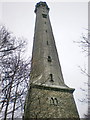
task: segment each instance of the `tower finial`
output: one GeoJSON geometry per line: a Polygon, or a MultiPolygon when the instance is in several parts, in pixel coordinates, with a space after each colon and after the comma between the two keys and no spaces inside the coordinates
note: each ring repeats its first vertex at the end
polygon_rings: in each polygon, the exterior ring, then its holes
{"type": "Polygon", "coordinates": [[[46,2],[43,2],[41,1],[37,3],[35,7],[35,13],[36,13],[38,8],[41,6],[45,7],[46,5],[46,9],[49,10],[49,8],[46,2]]]}

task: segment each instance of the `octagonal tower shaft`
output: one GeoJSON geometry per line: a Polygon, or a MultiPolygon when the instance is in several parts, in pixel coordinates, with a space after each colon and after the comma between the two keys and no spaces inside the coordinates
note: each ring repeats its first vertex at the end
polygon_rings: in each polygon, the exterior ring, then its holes
{"type": "Polygon", "coordinates": [[[33,83],[40,84],[53,85],[62,86],[66,87],[66,84],[65,86],[64,81],[61,68],[59,61],[58,55],[56,47],[53,33],[49,17],[49,9],[46,3],[43,2],[42,4],[42,1],[40,5],[40,3],[36,5],[35,11],[36,15],[35,31],[34,36],[33,50],[32,57],[31,75],[31,82],[33,83]]]}

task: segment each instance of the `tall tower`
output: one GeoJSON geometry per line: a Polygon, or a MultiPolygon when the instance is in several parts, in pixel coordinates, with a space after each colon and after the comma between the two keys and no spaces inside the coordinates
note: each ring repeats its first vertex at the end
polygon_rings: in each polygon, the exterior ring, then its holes
{"type": "Polygon", "coordinates": [[[73,97],[73,93],[74,89],[70,88],[66,85],[65,85],[59,60],[56,47],[52,29],[49,17],[49,9],[46,3],[47,2],[40,2],[36,4],[35,12],[36,14],[36,19],[35,28],[34,39],[32,57],[31,69],[30,80],[30,87],[28,91],[27,98],[26,96],[25,109],[24,118],[79,118],[75,103],[73,97]]]}

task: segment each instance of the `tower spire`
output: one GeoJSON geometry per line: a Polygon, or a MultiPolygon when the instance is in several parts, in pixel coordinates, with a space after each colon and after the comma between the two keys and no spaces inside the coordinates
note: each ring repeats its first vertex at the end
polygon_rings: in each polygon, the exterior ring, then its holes
{"type": "Polygon", "coordinates": [[[30,87],[26,98],[25,107],[24,117],[25,119],[34,118],[79,118],[77,110],[73,97],[73,93],[74,89],[70,88],[69,87],[65,85],[61,68],[60,64],[56,47],[53,33],[49,17],[49,8],[46,2],[41,2],[37,3],[35,8],[36,18],[34,36],[33,48],[32,57],[31,68],[30,83],[30,87]]]}

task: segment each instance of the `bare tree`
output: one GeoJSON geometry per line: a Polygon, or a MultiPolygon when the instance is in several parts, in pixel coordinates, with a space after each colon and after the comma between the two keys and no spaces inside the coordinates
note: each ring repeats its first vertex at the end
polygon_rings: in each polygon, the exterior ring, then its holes
{"type": "Polygon", "coordinates": [[[82,49],[82,52],[86,53],[86,54],[88,58],[88,71],[86,68],[82,68],[79,66],[80,69],[83,74],[88,77],[88,83],[85,82],[86,85],[87,83],[88,90],[86,90],[82,88],[80,89],[86,94],[86,98],[84,98],[81,100],[79,101],[81,102],[85,102],[89,105],[88,106],[87,114],[85,114],[85,119],[88,120],[90,119],[90,68],[89,64],[90,66],[89,60],[90,62],[90,30],[89,29],[85,29],[89,32],[88,33],[87,35],[83,34],[82,33],[81,40],[82,41],[76,43],[80,43],[79,44],[82,49]]]}
{"type": "Polygon", "coordinates": [[[28,86],[29,77],[30,73],[30,59],[26,60],[24,60],[23,55],[23,53],[25,45],[25,41],[21,39],[16,39],[18,38],[14,37],[12,33],[8,32],[8,30],[3,26],[1,26],[0,29],[0,62],[0,66],[1,70],[0,72],[1,76],[2,88],[0,102],[0,115],[1,113],[0,117],[3,118],[4,118],[4,120],[8,117],[12,118],[12,120],[16,117],[20,117],[21,116],[20,113],[24,113],[23,112],[24,104],[26,93],[28,86]],[[20,111],[21,108],[21,112],[20,111]],[[18,111],[19,109],[19,113],[18,111]]]}

